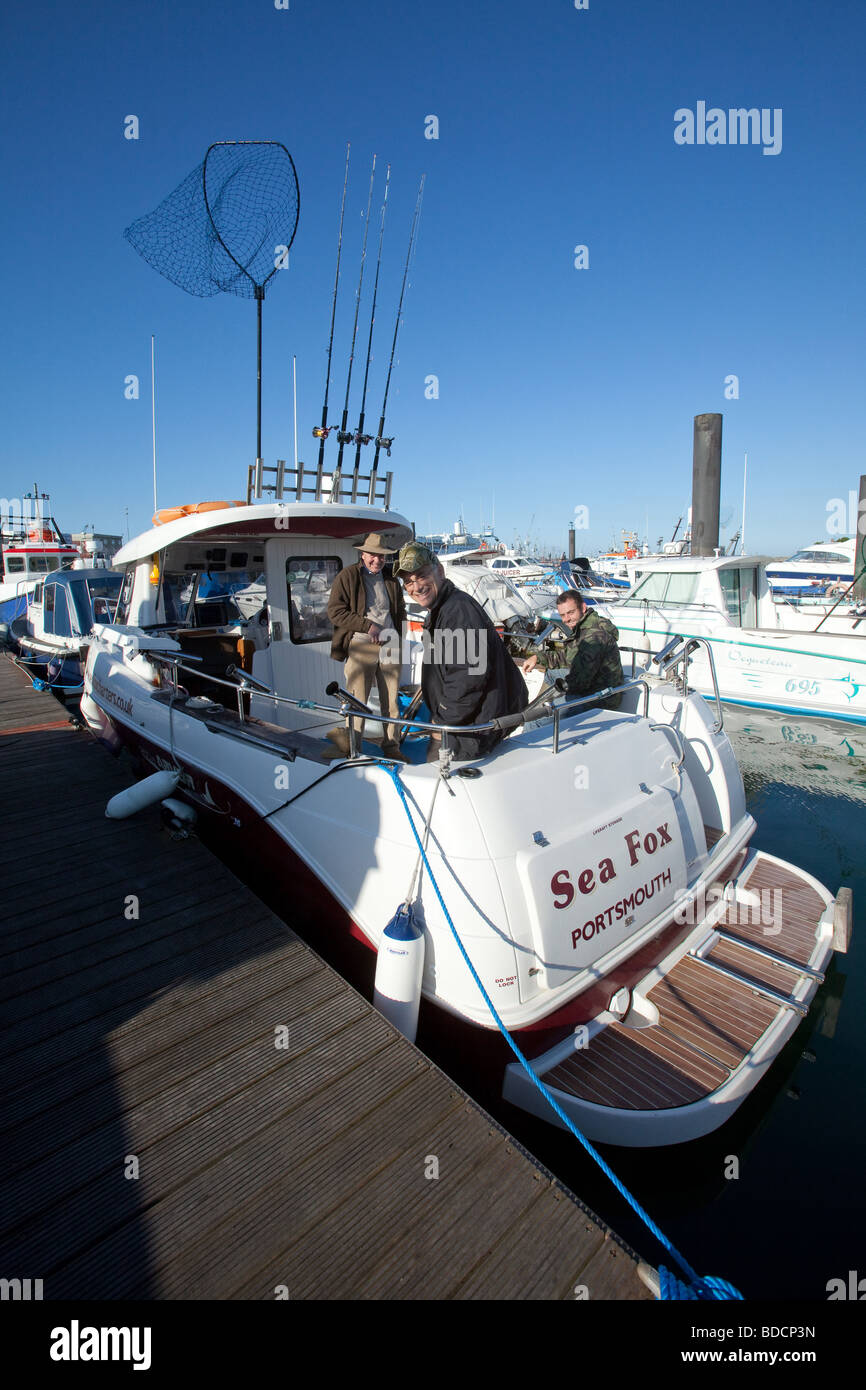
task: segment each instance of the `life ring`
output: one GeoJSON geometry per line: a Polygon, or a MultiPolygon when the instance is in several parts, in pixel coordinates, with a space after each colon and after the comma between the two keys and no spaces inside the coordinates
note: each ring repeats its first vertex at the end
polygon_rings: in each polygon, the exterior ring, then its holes
{"type": "Polygon", "coordinates": [[[247,505],[244,501],[238,500],[230,501],[220,500],[185,505],[177,507],[161,509],[152,517],[152,524],[155,526],[168,523],[186,516],[234,507],[247,505]]]}

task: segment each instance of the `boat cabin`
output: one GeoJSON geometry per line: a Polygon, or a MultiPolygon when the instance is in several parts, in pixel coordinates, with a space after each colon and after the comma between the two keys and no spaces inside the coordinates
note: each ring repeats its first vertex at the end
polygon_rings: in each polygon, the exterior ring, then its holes
{"type": "MultiPolygon", "coordinates": [[[[327,611],[331,587],[341,568],[359,561],[358,546],[371,531],[382,532],[396,549],[412,537],[411,525],[395,513],[378,507],[337,503],[257,502],[181,517],[137,537],[114,557],[124,576],[113,632],[121,634],[124,646],[179,648],[202,675],[223,679],[234,664],[280,696],[322,701],[327,685],[343,673],[330,656],[332,630],[327,611]],[[267,618],[245,617],[232,595],[247,590],[263,577],[267,618]]],[[[297,730],[320,723],[323,717],[253,696],[251,713],[297,730]]],[[[190,691],[236,708],[236,687],[222,689],[210,680],[198,680],[184,670],[181,683],[190,691]]]]}
{"type": "Polygon", "coordinates": [[[95,623],[107,623],[113,620],[122,581],[121,573],[100,568],[57,571],[38,583],[29,598],[28,626],[34,635],[68,638],[83,638],[89,635],[95,623]]]}

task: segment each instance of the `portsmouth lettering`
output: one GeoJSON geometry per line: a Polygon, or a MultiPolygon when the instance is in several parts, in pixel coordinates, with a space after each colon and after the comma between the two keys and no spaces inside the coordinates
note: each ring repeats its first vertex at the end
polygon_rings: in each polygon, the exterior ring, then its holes
{"type": "Polygon", "coordinates": [[[656,875],[649,881],[624,898],[597,913],[595,917],[588,920],[580,927],[575,928],[572,932],[572,945],[576,949],[582,941],[588,941],[603,931],[615,921],[620,921],[653,897],[655,893],[672,882],[672,871],[668,869],[656,875]]]}

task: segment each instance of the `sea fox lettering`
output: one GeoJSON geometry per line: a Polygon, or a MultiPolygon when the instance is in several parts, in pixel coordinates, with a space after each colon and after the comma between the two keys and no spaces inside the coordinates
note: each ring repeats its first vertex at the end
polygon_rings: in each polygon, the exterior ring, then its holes
{"type": "Polygon", "coordinates": [[[657,828],[655,833],[649,832],[643,837],[639,831],[630,832],[624,837],[629,854],[630,865],[633,866],[637,863],[641,846],[647,855],[653,854],[660,847],[671,843],[671,836],[668,830],[668,822],[657,828]]]}
{"type": "MultiPolygon", "coordinates": [[[[612,860],[608,856],[598,863],[597,870],[587,867],[578,874],[577,886],[581,894],[588,895],[598,887],[594,873],[598,872],[598,883],[605,884],[617,876],[612,860]]],[[[554,874],[550,883],[551,890],[555,897],[562,897],[563,901],[554,901],[554,908],[561,909],[568,907],[574,899],[574,888],[568,870],[562,870],[554,874]]]]}

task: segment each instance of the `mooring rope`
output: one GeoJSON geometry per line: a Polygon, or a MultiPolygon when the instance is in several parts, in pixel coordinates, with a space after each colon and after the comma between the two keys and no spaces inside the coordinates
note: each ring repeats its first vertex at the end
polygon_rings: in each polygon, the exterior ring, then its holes
{"type": "Polygon", "coordinates": [[[731,1283],[714,1276],[699,1276],[577,1127],[536,1074],[502,1022],[459,936],[443,899],[415,825],[397,769],[392,765],[382,764],[398,791],[423,862],[454,939],[500,1031],[529,1078],[567,1128],[595,1161],[639,1217],[686,1274],[688,1281],[685,1285],[662,1265],[660,1269],[660,1299],[742,1300],[743,1296],[731,1283]]]}

